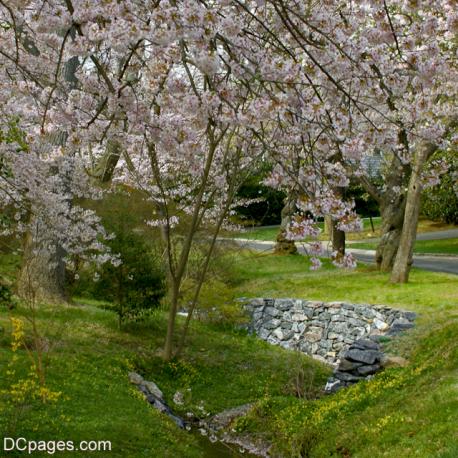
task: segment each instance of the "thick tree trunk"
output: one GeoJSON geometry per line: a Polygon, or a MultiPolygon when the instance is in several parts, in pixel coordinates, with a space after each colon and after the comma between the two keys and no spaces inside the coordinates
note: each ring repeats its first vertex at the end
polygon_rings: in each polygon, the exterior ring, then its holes
{"type": "MultiPolygon", "coordinates": [[[[18,295],[26,300],[31,298],[30,294],[34,295],[35,300],[52,303],[65,303],[68,299],[65,289],[65,266],[64,259],[66,252],[57,240],[47,240],[46,244],[53,246],[54,253],[50,254],[47,250],[38,249],[38,245],[42,244],[47,232],[46,228],[42,222],[38,222],[32,226],[36,229],[34,234],[30,232],[25,235],[23,246],[23,256],[21,270],[17,282],[18,295]]],[[[63,75],[70,89],[76,88],[78,84],[76,73],[80,65],[79,57],[71,57],[63,66],[63,75]]],[[[67,133],[63,131],[55,131],[50,134],[51,142],[57,145],[65,146],[67,138],[67,133]]],[[[35,56],[39,56],[39,51],[27,35],[26,44],[28,51],[35,56]]],[[[70,35],[74,38],[75,33],[74,29],[70,35]]]]}
{"type": "Polygon", "coordinates": [[[375,258],[378,269],[384,272],[391,271],[398,249],[403,225],[405,208],[405,197],[402,195],[395,199],[386,202],[384,199],[381,204],[381,219],[382,223],[381,228],[381,240],[377,246],[375,258]]]}
{"type": "Polygon", "coordinates": [[[18,277],[17,284],[18,295],[27,301],[33,300],[35,301],[53,303],[61,303],[66,302],[68,298],[65,291],[65,265],[63,261],[65,254],[60,246],[56,242],[54,253],[50,253],[46,250],[38,250],[34,243],[34,237],[29,233],[25,236],[24,245],[24,252],[21,270],[18,277]]]}
{"type": "Polygon", "coordinates": [[[294,215],[296,198],[295,193],[292,193],[287,196],[285,200],[285,204],[281,212],[281,223],[279,232],[276,238],[276,244],[274,250],[275,254],[293,254],[297,253],[297,248],[294,241],[286,239],[286,229],[290,223],[293,213],[294,215]]]}
{"type": "Polygon", "coordinates": [[[119,142],[111,140],[107,142],[107,146],[105,152],[98,162],[95,166],[93,170],[91,174],[101,182],[104,183],[111,181],[113,174],[115,168],[121,156],[122,152],[119,142]]]}
{"type": "MultiPolygon", "coordinates": [[[[415,242],[420,208],[422,187],[421,178],[422,171],[426,163],[438,148],[438,144],[425,142],[418,147],[414,158],[414,162],[409,182],[403,228],[398,252],[394,264],[390,280],[394,283],[407,283],[410,271],[413,261],[413,250],[415,242]]],[[[450,131],[458,127],[458,115],[450,116],[444,136],[445,138],[450,131]]]]}
{"type": "Polygon", "coordinates": [[[375,261],[378,269],[384,272],[388,272],[392,269],[398,249],[403,224],[405,207],[405,192],[402,190],[407,186],[407,181],[411,171],[410,166],[401,163],[395,155],[390,164],[384,183],[384,191],[378,193],[378,201],[380,206],[381,220],[381,239],[376,249],[375,261]]]}
{"type": "Polygon", "coordinates": [[[337,254],[337,258],[341,258],[345,255],[345,251],[346,237],[344,231],[340,231],[337,227],[338,222],[332,219],[331,215],[327,215],[324,219],[324,232],[329,238],[330,243],[331,241],[332,252],[335,252],[337,254]]]}
{"type": "MultiPolygon", "coordinates": [[[[345,232],[338,229],[338,221],[331,218],[330,225],[330,237],[332,244],[332,250],[336,255],[336,260],[340,260],[345,254],[345,245],[346,239],[345,232]]],[[[345,193],[345,188],[336,188],[335,191],[339,197],[343,197],[345,193]]]]}
{"type": "Polygon", "coordinates": [[[409,182],[402,232],[400,239],[399,248],[395,260],[391,275],[390,281],[394,283],[407,283],[410,271],[413,261],[413,251],[415,243],[420,207],[422,187],[421,180],[421,173],[424,165],[430,154],[428,146],[420,148],[415,158],[415,162],[409,182]]]}

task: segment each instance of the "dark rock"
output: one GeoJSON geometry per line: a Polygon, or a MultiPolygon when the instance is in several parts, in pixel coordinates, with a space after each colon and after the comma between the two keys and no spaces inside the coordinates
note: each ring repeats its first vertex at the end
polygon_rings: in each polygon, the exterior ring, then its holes
{"type": "Polygon", "coordinates": [[[277,299],[275,304],[278,310],[285,311],[291,309],[293,306],[293,301],[290,299],[277,299]]]}
{"type": "Polygon", "coordinates": [[[413,327],[413,323],[406,318],[396,318],[398,319],[394,320],[392,326],[408,326],[413,327]]]}
{"type": "Polygon", "coordinates": [[[338,368],[339,371],[350,371],[362,366],[363,363],[359,362],[350,361],[344,358],[345,359],[341,359],[338,368]]]}
{"type": "Polygon", "coordinates": [[[148,391],[151,394],[160,399],[163,399],[163,393],[155,383],[151,381],[148,381],[144,380],[142,384],[148,391]]]}
{"type": "Polygon", "coordinates": [[[376,372],[380,370],[381,366],[379,364],[376,364],[372,365],[365,365],[357,368],[357,370],[356,370],[359,375],[365,376],[376,373],[376,372]]]}
{"type": "Polygon", "coordinates": [[[247,306],[250,307],[255,308],[260,307],[264,307],[264,299],[258,298],[254,299],[252,299],[247,306]]]}
{"type": "Polygon", "coordinates": [[[328,379],[324,391],[329,394],[337,392],[340,389],[345,387],[346,383],[338,379],[332,378],[332,377],[328,379]]]}
{"type": "Polygon", "coordinates": [[[331,342],[328,340],[322,340],[319,342],[319,346],[327,350],[331,350],[332,348],[332,342],[331,342]]]}
{"type": "Polygon", "coordinates": [[[393,322],[395,319],[395,317],[391,315],[390,315],[387,320],[387,323],[391,326],[393,322]]]}
{"type": "Polygon", "coordinates": [[[264,313],[270,316],[275,317],[279,315],[279,311],[276,308],[269,306],[265,308],[264,313]]]}
{"type": "Polygon", "coordinates": [[[362,376],[354,375],[347,372],[345,372],[335,371],[333,375],[334,375],[334,377],[342,381],[347,382],[357,382],[365,378],[362,376]]]}
{"type": "Polygon", "coordinates": [[[347,310],[354,310],[354,306],[353,304],[343,303],[342,305],[342,309],[343,308],[347,310]]]}
{"type": "Polygon", "coordinates": [[[300,341],[299,347],[301,351],[310,354],[311,352],[311,344],[310,342],[302,341],[301,343],[300,341]]]}
{"type": "Polygon", "coordinates": [[[185,429],[186,425],[183,419],[174,414],[170,408],[163,400],[158,398],[149,392],[147,388],[143,385],[137,385],[138,389],[144,394],[147,401],[151,405],[160,412],[165,414],[174,421],[179,428],[185,429]]]}
{"type": "Polygon", "coordinates": [[[348,332],[348,324],[343,321],[337,322],[339,321],[335,321],[330,324],[328,330],[329,328],[329,331],[337,333],[344,334],[348,332]]]}
{"type": "Polygon", "coordinates": [[[139,374],[135,372],[129,372],[128,376],[131,383],[137,385],[141,385],[144,381],[143,377],[139,374]]]}
{"type": "Polygon", "coordinates": [[[264,323],[264,328],[267,329],[274,329],[281,325],[281,320],[275,318],[271,320],[264,323]]]}
{"type": "Polygon", "coordinates": [[[356,341],[350,346],[350,349],[355,349],[353,348],[364,350],[378,350],[380,349],[380,345],[372,340],[368,339],[360,339],[356,341]]]}
{"type": "Polygon", "coordinates": [[[237,418],[246,415],[253,404],[245,404],[240,406],[233,408],[228,409],[217,414],[204,421],[207,427],[214,431],[218,431],[219,430],[227,427],[237,418]]]}
{"type": "Polygon", "coordinates": [[[370,365],[377,361],[379,361],[381,357],[381,353],[379,351],[371,350],[350,349],[344,353],[343,357],[350,360],[365,363],[370,365]]]}
{"type": "Polygon", "coordinates": [[[292,323],[290,322],[282,322],[281,327],[282,329],[287,330],[291,330],[292,327],[292,323]]]}
{"type": "Polygon", "coordinates": [[[402,313],[402,314],[407,320],[412,321],[416,320],[417,315],[415,312],[407,311],[406,311],[402,313]]]}
{"type": "Polygon", "coordinates": [[[399,333],[406,330],[414,327],[414,324],[408,320],[404,318],[401,318],[394,320],[392,324],[388,333],[388,335],[398,334],[399,333]]]}

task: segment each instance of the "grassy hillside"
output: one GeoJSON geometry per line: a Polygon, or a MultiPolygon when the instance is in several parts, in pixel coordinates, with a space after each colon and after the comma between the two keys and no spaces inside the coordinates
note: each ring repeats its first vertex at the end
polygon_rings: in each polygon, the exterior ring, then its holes
{"type": "MultiPolygon", "coordinates": [[[[91,304],[40,306],[37,323],[50,346],[47,373],[47,385],[59,399],[45,404],[36,399],[36,389],[31,388],[30,365],[25,349],[21,348],[13,352],[11,346],[11,317],[26,321],[27,311],[22,305],[10,312],[0,309],[0,433],[0,437],[24,437],[30,440],[111,440],[113,450],[105,456],[102,452],[94,456],[133,457],[202,457],[212,456],[195,436],[179,429],[166,417],[149,406],[128,380],[128,372],[135,369],[148,379],[155,380],[163,391],[167,402],[181,415],[191,412],[201,418],[228,408],[254,402],[268,395],[281,396],[290,394],[298,370],[306,370],[314,376],[310,390],[316,391],[322,387],[330,369],[304,355],[283,350],[249,336],[231,327],[207,323],[195,322],[182,359],[165,364],[159,356],[164,340],[167,314],[160,311],[147,321],[131,325],[120,331],[116,315],[110,311],[99,307],[97,302],[90,300],[91,304]],[[184,405],[175,407],[171,399],[177,390],[184,394],[184,405]]],[[[56,456],[88,457],[86,452],[67,452],[56,456]]],[[[30,334],[30,327],[26,325],[26,336],[30,334]]],[[[49,456],[46,452],[32,456],[49,456]]],[[[10,452],[7,456],[20,456],[10,452]]]]}
{"type": "MultiPolygon", "coordinates": [[[[275,241],[279,231],[279,226],[269,226],[267,227],[263,227],[248,229],[242,233],[238,233],[233,236],[247,239],[269,241],[275,241]]],[[[381,217],[372,217],[375,232],[372,232],[372,228],[369,218],[363,218],[363,233],[351,233],[347,234],[347,239],[356,239],[364,237],[372,237],[378,236],[381,221],[381,217]]],[[[329,238],[327,235],[322,233],[319,239],[326,240],[329,238]]],[[[324,223],[319,221],[318,226],[324,232],[324,223]]]]}
{"type": "MultiPolygon", "coordinates": [[[[390,285],[387,276],[364,266],[353,272],[339,271],[326,264],[323,270],[310,273],[307,260],[299,256],[282,257],[236,252],[227,256],[233,268],[227,294],[237,297],[290,297],[386,304],[419,312],[417,326],[413,331],[386,344],[388,351],[409,358],[408,367],[387,370],[368,382],[361,383],[336,395],[316,400],[299,399],[293,395],[298,373],[305,373],[310,398],[322,387],[329,370],[307,357],[257,340],[232,326],[231,321],[214,323],[195,320],[183,359],[166,364],[159,357],[164,336],[165,313],[160,311],[150,319],[119,331],[115,314],[94,302],[78,305],[40,306],[38,324],[50,344],[47,381],[50,389],[60,394],[56,401],[43,404],[33,397],[33,391],[16,384],[20,380],[29,380],[29,363],[24,349],[12,352],[10,316],[25,319],[25,309],[20,306],[11,312],[0,310],[0,423],[0,436],[21,437],[40,440],[112,440],[112,453],[94,452],[93,456],[134,457],[215,457],[196,436],[177,429],[171,421],[148,406],[128,381],[127,372],[134,370],[157,382],[169,403],[182,415],[191,412],[200,416],[250,402],[256,404],[247,416],[232,426],[241,433],[249,433],[273,442],[275,456],[348,457],[458,457],[458,340],[458,292],[456,276],[413,270],[409,285],[390,285]],[[184,404],[175,407],[171,399],[177,390],[184,394],[184,404]]],[[[14,258],[4,258],[1,271],[4,275],[14,268],[14,258]]],[[[54,455],[88,457],[83,452],[54,455]]],[[[230,456],[239,456],[235,450],[230,456]]],[[[50,456],[38,453],[32,456],[50,456]]]]}
{"type": "Polygon", "coordinates": [[[254,431],[263,430],[274,443],[279,456],[344,457],[458,457],[458,339],[458,280],[456,276],[413,270],[410,283],[406,285],[391,285],[387,276],[367,267],[362,267],[352,272],[343,272],[329,268],[315,272],[307,272],[307,262],[299,256],[280,257],[259,255],[255,258],[241,257],[240,274],[245,280],[240,286],[240,293],[276,297],[290,296],[331,301],[336,300],[384,304],[419,312],[418,324],[414,330],[385,344],[387,351],[406,357],[410,362],[408,367],[387,370],[368,382],[361,383],[334,396],[306,403],[296,399],[272,398],[259,404],[249,417],[240,422],[239,430],[254,431]]]}

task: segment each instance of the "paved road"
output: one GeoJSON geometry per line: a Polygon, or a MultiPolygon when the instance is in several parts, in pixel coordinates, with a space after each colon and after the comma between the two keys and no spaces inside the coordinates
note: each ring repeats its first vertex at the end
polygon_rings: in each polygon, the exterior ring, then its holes
{"type": "Polygon", "coordinates": [[[432,240],[443,239],[458,238],[458,229],[452,229],[448,230],[432,232],[418,233],[416,239],[419,240],[432,240]]]}
{"type": "MultiPolygon", "coordinates": [[[[434,256],[414,256],[413,266],[431,271],[450,273],[458,275],[458,257],[434,256]]],[[[247,239],[233,239],[235,241],[243,246],[259,251],[272,251],[275,242],[249,240],[247,239]]],[[[347,248],[347,251],[352,253],[358,261],[366,263],[374,263],[375,251],[369,250],[363,250],[347,248]]],[[[305,252],[304,251],[303,247],[298,247],[299,251],[305,252]]],[[[446,233],[451,231],[442,231],[446,233]]]]}
{"type": "MultiPolygon", "coordinates": [[[[449,229],[451,230],[437,231],[433,232],[417,233],[416,240],[440,240],[447,239],[458,238],[458,229],[449,229]]],[[[364,238],[366,239],[346,241],[348,244],[357,243],[378,242],[381,238],[364,238]]]]}

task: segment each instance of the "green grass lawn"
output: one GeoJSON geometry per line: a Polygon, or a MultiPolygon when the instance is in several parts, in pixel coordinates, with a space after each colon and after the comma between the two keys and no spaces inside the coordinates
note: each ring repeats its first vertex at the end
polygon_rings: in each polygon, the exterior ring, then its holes
{"type": "Polygon", "coordinates": [[[338,269],[331,265],[328,260],[323,260],[323,268],[316,271],[309,271],[309,261],[301,255],[283,256],[245,252],[234,256],[233,263],[237,266],[236,275],[239,281],[235,295],[251,297],[294,297],[315,300],[333,301],[338,300],[360,303],[385,304],[433,315],[437,315],[437,311],[444,309],[451,312],[458,312],[458,277],[454,275],[429,272],[421,269],[412,269],[409,284],[393,284],[389,282],[389,275],[378,271],[373,266],[361,265],[356,269],[351,271],[338,269]]]}
{"type": "MultiPolygon", "coordinates": [[[[458,255],[458,238],[452,238],[454,239],[432,240],[420,240],[416,241],[414,249],[415,253],[443,254],[458,255]]],[[[376,248],[376,242],[368,243],[353,243],[348,247],[352,248],[372,250],[376,248]]]]}
{"type": "MultiPolygon", "coordinates": [[[[51,344],[47,381],[50,388],[63,393],[57,402],[44,404],[28,398],[11,406],[11,386],[20,379],[27,380],[29,364],[24,350],[18,350],[16,362],[11,348],[10,315],[22,319],[27,314],[22,306],[10,312],[0,308],[0,400],[0,436],[21,437],[44,440],[112,440],[112,452],[92,454],[105,457],[211,457],[194,435],[177,429],[169,419],[150,408],[128,381],[127,372],[134,370],[157,382],[169,403],[177,390],[184,394],[184,405],[174,407],[181,416],[190,412],[203,415],[250,402],[255,405],[247,417],[237,421],[233,429],[272,441],[275,456],[283,458],[298,456],[323,457],[433,457],[450,458],[458,456],[458,292],[456,276],[413,269],[407,285],[391,285],[387,276],[369,267],[360,267],[354,271],[340,271],[325,261],[323,270],[311,272],[305,257],[264,255],[248,252],[229,253],[228,288],[233,297],[291,297],[329,301],[338,300],[389,305],[419,312],[417,326],[413,331],[386,344],[388,350],[411,360],[406,368],[390,369],[365,382],[337,394],[316,400],[299,399],[293,395],[293,385],[300,370],[313,375],[307,382],[311,393],[322,387],[329,370],[307,356],[269,345],[235,328],[230,320],[219,324],[194,320],[183,358],[166,364],[159,358],[165,334],[165,313],[160,311],[148,320],[118,330],[116,315],[93,300],[81,305],[43,305],[38,312],[38,324],[51,344]]],[[[16,264],[10,259],[0,270],[5,276],[16,264]]],[[[55,455],[87,457],[83,452],[55,455]]],[[[32,456],[50,456],[37,453],[32,456]]]]}

